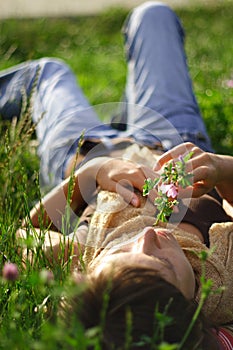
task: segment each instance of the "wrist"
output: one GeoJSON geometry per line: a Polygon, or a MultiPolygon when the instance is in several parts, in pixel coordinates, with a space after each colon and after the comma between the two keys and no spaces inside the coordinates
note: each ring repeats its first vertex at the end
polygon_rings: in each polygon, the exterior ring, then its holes
{"type": "Polygon", "coordinates": [[[222,177],[223,175],[222,169],[221,171],[223,165],[222,162],[222,157],[217,154],[211,154],[211,157],[215,172],[216,180],[216,186],[222,182],[223,181],[222,177]]]}
{"type": "Polygon", "coordinates": [[[229,156],[221,155],[216,155],[216,157],[218,164],[218,175],[216,183],[216,187],[220,195],[224,198],[230,203],[232,203],[233,201],[233,184],[232,180],[233,172],[233,157],[229,156]]]}
{"type": "Polygon", "coordinates": [[[214,158],[216,171],[217,177],[216,185],[218,186],[219,185],[226,184],[226,182],[231,181],[232,181],[233,169],[233,157],[222,155],[217,154],[213,155],[214,158]]]}
{"type": "Polygon", "coordinates": [[[112,159],[109,157],[97,157],[90,160],[84,164],[75,172],[75,184],[77,189],[78,189],[81,196],[86,203],[89,203],[90,198],[91,198],[96,191],[98,186],[97,180],[97,176],[100,169],[103,165],[103,164],[112,159]]]}

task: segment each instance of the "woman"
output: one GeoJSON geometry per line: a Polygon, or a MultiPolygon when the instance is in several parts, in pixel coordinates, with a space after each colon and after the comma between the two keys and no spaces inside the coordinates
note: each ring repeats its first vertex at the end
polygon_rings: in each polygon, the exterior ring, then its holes
{"type": "MultiPolygon", "coordinates": [[[[208,245],[208,230],[213,222],[222,222],[232,220],[221,207],[221,199],[217,193],[208,195],[215,186],[221,197],[232,203],[233,191],[232,182],[233,164],[232,157],[213,155],[210,143],[192,88],[183,47],[184,33],[177,16],[166,5],[150,2],[136,8],[129,17],[124,27],[128,66],[128,72],[124,107],[120,120],[114,119],[110,125],[102,123],[87,102],[69,69],[59,61],[44,59],[22,65],[1,74],[0,81],[2,90],[1,101],[1,113],[6,119],[19,114],[21,99],[20,91],[23,86],[29,95],[36,75],[37,88],[33,87],[34,99],[34,110],[33,119],[37,126],[37,133],[40,144],[39,151],[41,158],[41,179],[45,185],[58,185],[43,199],[43,211],[39,205],[32,210],[31,219],[34,226],[39,227],[42,222],[55,229],[49,233],[47,255],[51,255],[51,236],[53,240],[53,255],[59,259],[60,235],[62,224],[62,215],[65,211],[70,181],[61,179],[69,175],[74,164],[78,163],[79,167],[74,177],[74,188],[71,200],[71,209],[75,215],[87,207],[74,234],[79,243],[73,242],[73,266],[79,267],[79,248],[83,246],[89,287],[83,294],[83,299],[88,312],[77,306],[77,313],[86,328],[99,325],[106,287],[110,300],[106,311],[107,323],[103,329],[102,346],[110,349],[113,344],[123,348],[127,312],[133,316],[133,343],[143,342],[142,348],[153,348],[148,339],[153,339],[154,318],[156,307],[159,314],[163,314],[168,306],[166,326],[162,334],[167,342],[180,342],[186,329],[192,318],[195,308],[191,301],[196,296],[198,287],[193,268],[177,242],[185,233],[185,239],[208,245]],[[175,236],[168,230],[153,228],[155,209],[152,203],[141,196],[142,187],[146,178],[157,176],[158,167],[191,150],[194,154],[187,164],[187,170],[193,173],[192,197],[202,198],[190,204],[188,211],[186,206],[180,206],[179,213],[175,213],[172,223],[184,230],[175,236]],[[153,170],[155,159],[148,155],[150,167],[128,160],[111,157],[124,153],[126,147],[135,142],[140,145],[147,146],[154,152],[167,152],[159,159],[157,167],[153,170]],[[207,208],[212,207],[207,220],[201,216],[203,210],[201,204],[207,208]],[[85,140],[80,146],[80,157],[75,156],[82,132],[85,140]],[[93,208],[97,191],[97,209],[93,208]],[[86,233],[91,214],[90,229],[86,233]],[[180,311],[180,304],[185,311],[183,315],[180,311]],[[172,319],[177,320],[177,326],[173,324],[172,319]]],[[[185,348],[193,349],[197,346],[214,349],[217,336],[201,318],[193,328],[185,343],[185,348]]],[[[65,254],[69,253],[70,236],[68,236],[65,254]]],[[[190,188],[180,194],[184,196],[190,196],[190,188]]]]}
{"type": "MultiPolygon", "coordinates": [[[[166,324],[163,335],[165,341],[173,343],[181,342],[196,309],[196,303],[200,298],[201,263],[198,257],[194,258],[192,254],[194,250],[199,253],[204,250],[204,243],[206,239],[206,222],[202,222],[200,211],[206,208],[206,216],[208,209],[207,205],[211,206],[212,222],[232,221],[230,217],[226,215],[218,201],[206,194],[215,187],[218,192],[231,203],[233,198],[232,183],[233,158],[205,152],[190,143],[180,145],[160,156],[158,164],[162,164],[171,159],[172,155],[176,157],[184,151],[193,151],[193,156],[187,163],[187,169],[193,169],[193,196],[198,197],[188,210],[193,209],[192,215],[186,213],[181,222],[166,229],[160,224],[154,228],[156,210],[152,202],[147,200],[140,195],[145,178],[153,174],[152,170],[129,161],[107,157],[96,158],[88,162],[75,173],[75,185],[72,201],[72,208],[79,211],[83,199],[82,189],[95,187],[96,181],[104,190],[97,195],[97,206],[91,219],[84,213],[80,220],[80,225],[74,234],[79,243],[73,241],[73,269],[84,272],[85,278],[78,275],[78,281],[87,283],[87,289],[71,301],[72,310],[87,328],[98,326],[101,322],[101,310],[103,310],[104,296],[107,292],[109,297],[103,336],[103,347],[109,349],[112,345],[123,346],[127,327],[126,316],[130,309],[134,321],[132,331],[133,343],[143,342],[141,337],[146,335],[157,344],[161,339],[153,339],[153,333],[156,327],[155,310],[176,321],[166,324]],[[121,187],[121,180],[129,183],[139,192],[131,192],[129,188],[121,187]],[[117,189],[118,193],[109,192],[117,189]],[[83,270],[83,262],[87,271],[83,270]],[[88,231],[85,230],[89,221],[88,231]],[[80,260],[80,246],[82,251],[80,260]]],[[[224,340],[227,334],[227,342],[232,342],[228,323],[232,320],[233,314],[228,315],[232,305],[232,287],[227,280],[231,282],[233,255],[223,256],[221,250],[224,246],[225,234],[227,234],[229,242],[232,242],[233,225],[223,227],[225,231],[218,234],[216,242],[212,241],[212,245],[218,244],[216,251],[206,262],[207,277],[213,280],[213,291],[220,287],[226,286],[226,293],[219,293],[208,298],[203,311],[212,321],[208,322],[200,317],[185,343],[185,349],[193,349],[199,344],[200,348],[207,349],[221,348],[216,346],[216,337],[224,340]],[[221,260],[229,260],[227,265],[221,264],[221,260]],[[227,322],[223,328],[214,328],[227,322]]],[[[67,191],[69,180],[67,180],[44,199],[44,207],[57,224],[63,208],[57,206],[67,191]],[[56,203],[54,213],[50,209],[56,203]]],[[[53,251],[56,258],[62,253],[58,234],[50,233],[54,240],[53,251]]],[[[39,208],[31,212],[32,223],[38,228],[39,208]]],[[[47,256],[51,255],[51,243],[49,238],[47,256]]],[[[151,349],[153,344],[145,343],[143,349],[151,349]]],[[[67,240],[67,250],[70,249],[70,236],[67,240]]],[[[182,195],[189,191],[188,187],[182,195]]],[[[47,215],[44,219],[49,223],[47,215]]],[[[70,314],[69,310],[67,320],[70,314]]]]}

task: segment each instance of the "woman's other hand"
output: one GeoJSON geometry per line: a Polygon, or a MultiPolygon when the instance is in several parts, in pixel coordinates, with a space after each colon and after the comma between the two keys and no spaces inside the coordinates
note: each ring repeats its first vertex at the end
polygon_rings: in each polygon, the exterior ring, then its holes
{"type": "Polygon", "coordinates": [[[199,197],[216,187],[222,197],[232,202],[233,184],[233,157],[213,154],[211,153],[205,152],[193,144],[191,143],[185,143],[175,147],[169,151],[165,153],[159,158],[154,170],[158,171],[168,162],[178,160],[179,156],[185,156],[187,153],[192,152],[192,156],[186,164],[186,171],[192,173],[193,176],[192,181],[192,186],[180,190],[180,196],[187,197],[191,196],[194,197],[199,197]]]}

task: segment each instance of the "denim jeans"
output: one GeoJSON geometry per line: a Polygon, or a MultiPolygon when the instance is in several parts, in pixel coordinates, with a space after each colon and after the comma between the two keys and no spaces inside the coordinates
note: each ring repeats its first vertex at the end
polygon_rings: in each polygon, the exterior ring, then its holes
{"type": "Polygon", "coordinates": [[[160,142],[166,150],[184,141],[191,141],[204,150],[212,152],[211,144],[204,125],[197,102],[195,98],[188,70],[184,48],[184,31],[176,14],[166,5],[151,1],[139,6],[131,12],[125,22],[123,29],[128,67],[125,91],[125,101],[112,104],[120,109],[119,118],[114,118],[114,127],[110,120],[111,114],[108,122],[103,122],[94,108],[89,103],[78,84],[72,71],[63,61],[51,58],[44,58],[24,63],[0,73],[0,113],[3,119],[10,119],[14,116],[20,116],[23,94],[28,96],[33,92],[33,120],[37,125],[36,130],[39,143],[38,153],[41,159],[40,171],[43,184],[54,186],[60,182],[63,177],[64,165],[75,150],[80,135],[84,132],[84,139],[99,139],[111,148],[111,139],[118,137],[131,137],[138,143],[152,147],[160,142]],[[125,127],[118,128],[117,124],[125,127]],[[36,88],[32,88],[36,83],[36,88]]]}

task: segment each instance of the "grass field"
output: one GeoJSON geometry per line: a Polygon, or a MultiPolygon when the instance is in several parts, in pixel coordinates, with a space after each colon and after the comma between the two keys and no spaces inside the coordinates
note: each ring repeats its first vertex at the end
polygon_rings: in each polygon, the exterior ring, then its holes
{"type": "MultiPolygon", "coordinates": [[[[76,323],[68,330],[63,328],[57,313],[60,298],[65,291],[72,293],[73,285],[69,278],[69,265],[53,267],[54,280],[48,281],[41,272],[50,267],[41,246],[38,247],[33,266],[28,262],[25,269],[20,264],[21,257],[16,254],[17,247],[15,233],[21,222],[40,195],[37,172],[39,168],[38,159],[29,144],[33,132],[28,132],[27,124],[9,125],[7,132],[5,123],[0,122],[1,139],[0,144],[0,254],[1,269],[6,259],[17,265],[19,270],[19,277],[14,281],[0,280],[0,349],[23,350],[86,349],[87,342],[96,344],[95,350],[100,349],[97,340],[81,331],[76,323]]],[[[125,10],[113,9],[95,17],[85,17],[77,18],[4,20],[0,21],[0,69],[6,68],[26,60],[49,56],[62,58],[70,65],[77,76],[80,84],[92,104],[100,104],[104,102],[115,102],[121,99],[124,88],[126,73],[126,67],[124,58],[123,41],[120,30],[126,16],[125,10]]],[[[181,9],[177,11],[186,29],[186,49],[189,60],[190,72],[194,82],[194,87],[201,110],[216,151],[233,155],[233,81],[233,72],[232,61],[233,53],[232,36],[233,32],[232,25],[233,3],[220,6],[204,8],[181,9]]],[[[28,247],[28,251],[32,250],[33,243],[29,238],[23,243],[28,247]]],[[[164,346],[161,350],[175,350],[175,347],[164,346]]],[[[24,114],[31,113],[26,109],[24,114]]]]}

